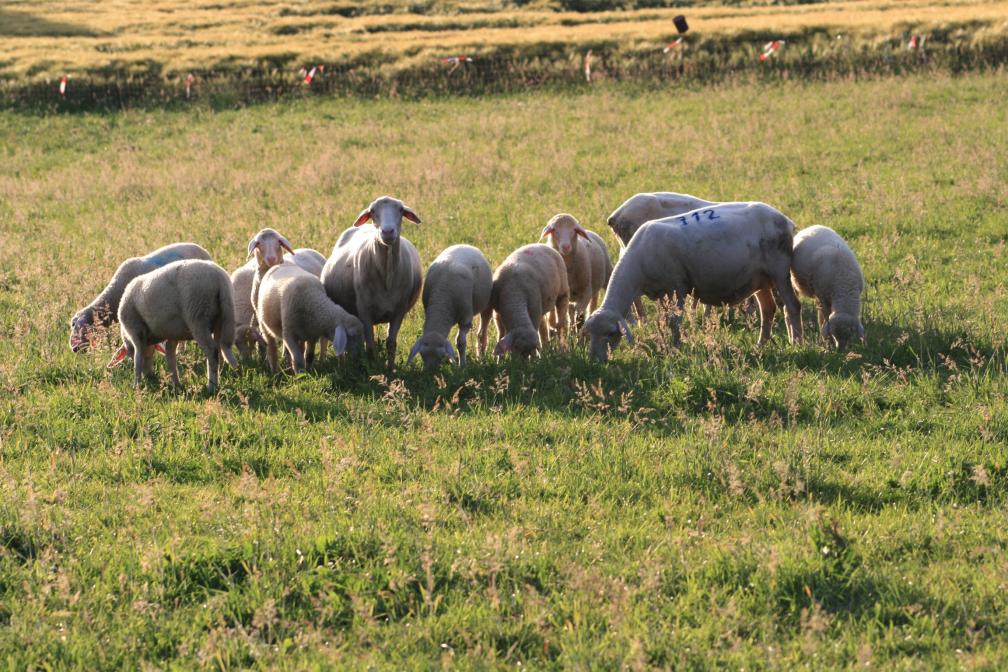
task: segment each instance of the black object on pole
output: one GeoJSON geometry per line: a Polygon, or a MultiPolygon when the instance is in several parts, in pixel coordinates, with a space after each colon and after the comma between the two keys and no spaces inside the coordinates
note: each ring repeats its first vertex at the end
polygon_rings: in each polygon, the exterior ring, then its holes
{"type": "Polygon", "coordinates": [[[689,29],[688,24],[684,15],[678,15],[673,18],[673,22],[679,34],[685,34],[689,29]]]}

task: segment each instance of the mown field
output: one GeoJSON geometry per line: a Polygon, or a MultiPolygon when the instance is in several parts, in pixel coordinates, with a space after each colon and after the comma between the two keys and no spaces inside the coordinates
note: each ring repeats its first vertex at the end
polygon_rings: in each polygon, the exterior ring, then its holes
{"type": "Polygon", "coordinates": [[[353,95],[421,97],[441,94],[527,91],[530,87],[584,86],[583,62],[588,50],[593,54],[593,78],[637,81],[664,86],[679,80],[720,80],[736,78],[852,78],[917,70],[957,71],[996,68],[1008,61],[1008,10],[1003,0],[903,0],[895,4],[860,0],[768,4],[746,0],[719,5],[706,2],[672,3],[661,0],[543,0],[529,3],[494,0],[372,0],[357,3],[284,0],[227,0],[82,3],[76,0],[15,0],[0,7],[0,107],[80,109],[116,108],[186,102],[223,107],[260,100],[323,92],[353,95]],[[684,43],[663,54],[663,48],[678,36],[671,19],[684,12],[691,28],[684,43]],[[764,64],[757,57],[766,41],[785,39],[788,46],[764,64]],[[474,59],[458,68],[441,60],[459,54],[474,59]],[[308,87],[301,69],[324,66],[308,87]],[[925,40],[918,49],[907,49],[908,38],[915,33],[925,40]],[[68,76],[66,96],[58,95],[58,81],[68,76]],[[184,93],[189,74],[194,77],[190,98],[184,93]]]}
{"type": "MultiPolygon", "coordinates": [[[[913,77],[866,82],[714,87],[676,95],[606,86],[581,94],[552,93],[412,102],[318,99],[218,112],[195,110],[47,116],[0,113],[0,241],[7,257],[0,274],[0,663],[5,669],[375,668],[688,669],[1003,669],[1008,662],[1008,605],[1005,514],[1008,465],[1008,386],[1006,382],[1008,99],[1002,76],[913,77]],[[379,364],[328,360],[307,376],[271,376],[258,364],[223,372],[220,395],[207,398],[196,348],[183,352],[183,391],[154,386],[134,392],[127,368],[105,370],[113,344],[76,356],[67,347],[68,319],[100,290],[121,259],[178,239],[201,242],[229,270],[243,262],[248,238],[263,225],[325,252],[371,198],[389,192],[417,209],[425,223],[404,228],[427,263],[451,242],[476,243],[495,265],[559,211],[569,211],[616,244],[603,219],[625,196],[644,189],[671,189],[716,199],[761,199],[777,206],[799,223],[831,225],[851,242],[868,278],[863,315],[869,344],[845,355],[824,352],[816,342],[788,346],[780,320],[772,344],[758,352],[755,327],[737,321],[688,320],[682,350],[671,350],[652,320],[605,366],[589,362],[581,345],[531,362],[478,361],[432,378],[415,366],[387,374],[379,364]]],[[[422,325],[416,309],[400,335],[400,364],[422,325]]]]}

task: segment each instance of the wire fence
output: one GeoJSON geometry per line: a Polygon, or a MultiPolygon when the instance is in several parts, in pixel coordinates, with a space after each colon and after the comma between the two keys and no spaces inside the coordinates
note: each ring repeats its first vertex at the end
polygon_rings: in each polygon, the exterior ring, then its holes
{"type": "Polygon", "coordinates": [[[859,40],[821,32],[781,37],[758,33],[731,39],[678,40],[673,36],[664,47],[627,48],[605,42],[576,45],[542,45],[519,52],[503,50],[481,55],[447,55],[403,66],[390,57],[385,60],[329,61],[219,70],[198,70],[169,77],[158,74],[125,75],[114,72],[94,72],[53,81],[0,83],[0,107],[27,111],[64,112],[195,105],[225,108],[289,98],[316,96],[395,97],[410,98],[519,92],[544,88],[573,89],[594,86],[607,81],[636,83],[649,87],[708,82],[855,79],[928,71],[958,73],[1003,69],[1008,60],[1008,35],[980,42],[944,39],[942,35],[911,33],[875,41],[859,40]]]}

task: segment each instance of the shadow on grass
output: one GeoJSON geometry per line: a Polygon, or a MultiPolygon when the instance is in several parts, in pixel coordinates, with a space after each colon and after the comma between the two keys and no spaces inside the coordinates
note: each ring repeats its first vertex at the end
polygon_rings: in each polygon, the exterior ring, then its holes
{"type": "Polygon", "coordinates": [[[0,9],[0,36],[9,37],[97,37],[109,34],[86,26],[56,21],[51,21],[34,14],[6,9],[0,9]]]}

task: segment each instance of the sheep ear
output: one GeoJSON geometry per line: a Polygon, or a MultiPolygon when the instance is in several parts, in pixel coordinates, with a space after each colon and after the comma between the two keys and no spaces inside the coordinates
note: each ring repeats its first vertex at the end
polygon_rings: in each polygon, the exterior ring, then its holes
{"type": "Polygon", "coordinates": [[[419,338],[412,347],[407,360],[407,367],[419,352],[421,347],[421,341],[419,338]]]}
{"type": "Polygon", "coordinates": [[[247,259],[251,257],[259,242],[257,237],[255,237],[249,241],[248,246],[248,250],[247,259]]]}
{"type": "Polygon", "coordinates": [[[341,356],[346,350],[348,339],[346,328],[341,325],[335,329],[332,341],[334,356],[341,356]]]}
{"type": "Polygon", "coordinates": [[[279,243],[282,248],[287,250],[289,253],[294,254],[294,250],[289,242],[284,236],[279,236],[279,243]]]}
{"type": "Polygon", "coordinates": [[[403,206],[403,217],[412,222],[416,224],[420,224],[422,223],[418,215],[409,207],[403,206]]]}
{"type": "Polygon", "coordinates": [[[511,351],[512,339],[511,334],[508,334],[499,340],[495,348],[494,353],[495,356],[499,357],[511,351]]]}
{"type": "Polygon", "coordinates": [[[115,367],[122,363],[125,358],[127,354],[127,347],[124,342],[120,347],[115,353],[112,358],[107,364],[107,368],[110,369],[115,367]]]}
{"type": "Polygon", "coordinates": [[[352,226],[360,226],[371,220],[372,214],[370,207],[362,211],[354,222],[352,226]]]}
{"type": "Polygon", "coordinates": [[[542,230],[540,237],[541,239],[546,237],[554,232],[554,228],[552,224],[547,224],[542,230]]]}
{"type": "Polygon", "coordinates": [[[628,343],[632,345],[634,342],[632,334],[630,328],[625,319],[620,318],[618,322],[619,327],[626,339],[628,343]]]}
{"type": "Polygon", "coordinates": [[[574,228],[576,235],[577,235],[582,237],[588,239],[588,235],[586,230],[579,225],[574,228]]]}
{"type": "Polygon", "coordinates": [[[459,360],[457,355],[455,351],[450,342],[446,338],[444,350],[445,355],[457,364],[459,360]]]}

